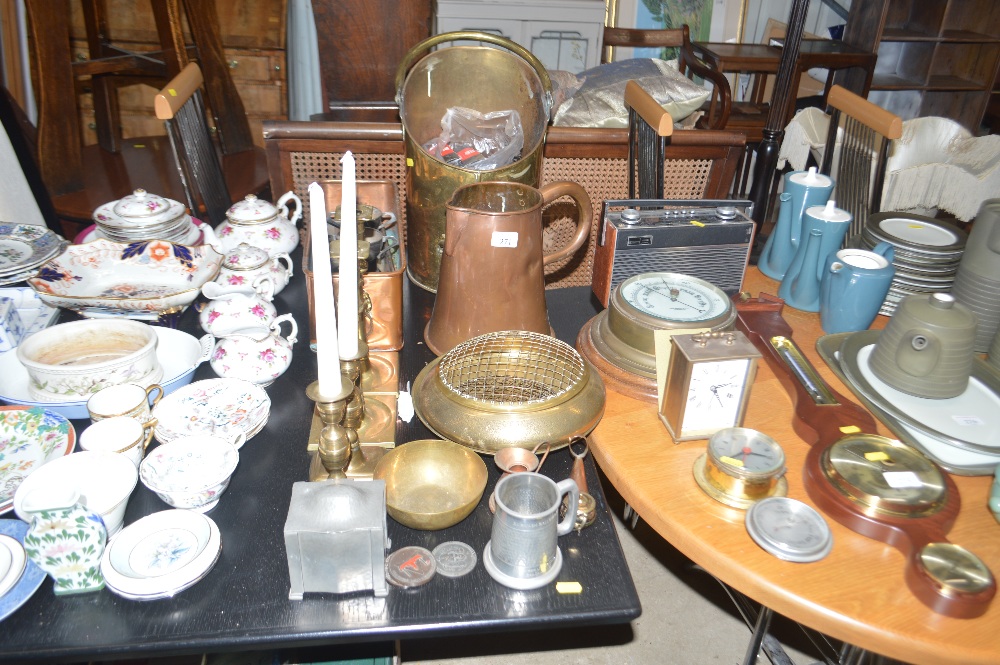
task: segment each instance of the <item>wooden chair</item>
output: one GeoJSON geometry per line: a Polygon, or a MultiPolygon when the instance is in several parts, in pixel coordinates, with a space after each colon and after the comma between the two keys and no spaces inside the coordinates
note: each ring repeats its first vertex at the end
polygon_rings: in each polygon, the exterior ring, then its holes
{"type": "MultiPolygon", "coordinates": [[[[184,193],[166,136],[145,137],[126,140],[121,137],[117,100],[117,88],[139,82],[162,84],[179,73],[192,57],[198,60],[206,76],[206,94],[222,153],[245,156],[253,147],[253,138],[244,108],[231,77],[222,49],[219,26],[214,3],[191,0],[150,0],[163,49],[153,54],[130,52],[108,43],[104,0],[83,0],[89,59],[74,61],[70,47],[69,9],[65,2],[55,3],[50,0],[26,0],[26,5],[38,105],[36,153],[39,168],[60,218],[88,223],[95,208],[141,187],[158,194],[181,200],[184,193]],[[93,93],[99,144],[84,146],[77,105],[82,76],[93,93]],[[182,17],[186,17],[195,45],[184,44],[182,17]]],[[[264,176],[253,185],[233,191],[237,196],[240,190],[255,191],[267,183],[264,176]]],[[[267,172],[262,150],[258,150],[260,175],[267,172]]]]}
{"type": "Polygon", "coordinates": [[[690,78],[696,75],[710,82],[713,87],[713,93],[705,108],[706,114],[698,122],[698,127],[704,129],[726,129],[732,103],[731,87],[725,75],[709,67],[694,55],[691,45],[688,26],[684,24],[681,28],[665,30],[655,30],[620,28],[608,26],[604,28],[603,39],[602,62],[610,62],[614,55],[614,47],[653,48],[669,48],[676,47],[678,51],[678,70],[690,78]]]}
{"type": "MultiPolygon", "coordinates": [[[[395,183],[400,199],[398,207],[403,237],[406,232],[406,170],[402,126],[397,123],[359,123],[264,121],[264,139],[272,191],[277,192],[292,190],[302,198],[307,219],[309,215],[307,189],[310,182],[341,178],[340,159],[345,150],[352,150],[356,160],[357,177],[361,180],[387,180],[395,183]]],[[[628,199],[628,129],[549,127],[542,162],[541,183],[568,180],[579,183],[589,193],[594,209],[594,225],[587,245],[567,260],[546,266],[546,288],[591,285],[593,257],[604,199],[628,199]]],[[[727,198],[745,142],[741,133],[712,130],[690,130],[675,132],[664,150],[664,197],[680,199],[727,198]]],[[[544,210],[544,248],[565,247],[575,230],[574,203],[555,201],[544,210]]]]}
{"type": "Polygon", "coordinates": [[[853,217],[848,239],[860,233],[867,222],[870,213],[879,211],[889,149],[892,141],[902,136],[902,118],[835,84],[829,92],[827,110],[830,115],[830,128],[820,171],[828,175],[833,173],[834,161],[836,157],[835,189],[831,197],[841,209],[847,210],[853,217]],[[837,145],[838,128],[842,133],[839,149],[837,145]]]}

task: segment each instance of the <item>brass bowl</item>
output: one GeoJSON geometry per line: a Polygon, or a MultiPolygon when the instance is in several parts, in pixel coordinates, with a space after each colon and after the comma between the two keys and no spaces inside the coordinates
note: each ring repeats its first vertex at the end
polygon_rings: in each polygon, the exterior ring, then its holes
{"type": "Polygon", "coordinates": [[[418,375],[413,384],[412,394],[415,413],[432,432],[481,453],[493,455],[503,448],[516,447],[530,450],[547,441],[553,451],[566,446],[576,437],[585,436],[595,428],[604,412],[605,392],[600,375],[572,347],[553,337],[528,331],[501,331],[474,337],[429,363],[418,375]]]}
{"type": "Polygon", "coordinates": [[[455,525],[469,515],[479,502],[485,489],[488,475],[485,463],[478,454],[452,441],[427,439],[405,443],[389,451],[376,465],[373,477],[386,481],[386,510],[392,518],[408,527],[423,530],[436,530],[455,525]]]}

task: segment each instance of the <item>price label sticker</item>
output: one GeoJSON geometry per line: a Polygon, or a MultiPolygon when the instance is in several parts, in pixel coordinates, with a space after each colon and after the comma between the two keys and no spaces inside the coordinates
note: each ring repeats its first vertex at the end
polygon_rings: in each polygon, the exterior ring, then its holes
{"type": "Polygon", "coordinates": [[[706,226],[704,223],[696,220],[690,220],[690,224],[698,227],[702,227],[702,228],[706,226]]]}
{"type": "Polygon", "coordinates": [[[910,471],[902,472],[884,472],[883,476],[887,484],[894,489],[905,489],[921,487],[923,484],[915,473],[910,471]]]}
{"type": "Polygon", "coordinates": [[[887,461],[891,458],[884,452],[878,451],[873,451],[864,454],[866,460],[873,462],[880,462],[887,461]]]}
{"type": "Polygon", "coordinates": [[[491,246],[501,248],[516,248],[518,244],[518,232],[507,232],[493,231],[491,239],[491,246]]]}
{"type": "Polygon", "coordinates": [[[985,424],[983,420],[976,416],[965,416],[953,415],[952,418],[958,425],[967,426],[980,426],[985,424]]]}
{"type": "Polygon", "coordinates": [[[744,465],[744,461],[740,460],[727,456],[721,456],[720,461],[729,465],[742,468],[744,465]]]}
{"type": "Polygon", "coordinates": [[[556,588],[558,594],[580,594],[583,590],[582,584],[573,580],[572,582],[556,582],[556,588]]]}
{"type": "Polygon", "coordinates": [[[838,429],[844,434],[848,434],[859,433],[861,429],[856,426],[851,425],[849,426],[842,426],[838,429]]]}

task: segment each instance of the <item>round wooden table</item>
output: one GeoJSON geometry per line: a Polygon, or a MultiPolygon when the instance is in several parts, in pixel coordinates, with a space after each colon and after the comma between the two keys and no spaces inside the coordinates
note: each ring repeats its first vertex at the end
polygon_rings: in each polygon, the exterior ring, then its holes
{"type": "MultiPolygon", "coordinates": [[[[1000,601],[995,600],[985,614],[975,619],[954,619],[933,612],[912,595],[904,580],[904,557],[896,549],[857,534],[828,518],[835,539],[832,553],[820,562],[802,564],[778,560],[757,546],[744,529],[744,513],[712,500],[699,489],[692,474],[693,462],[705,451],[705,440],[674,444],[651,404],[608,391],[604,418],[591,436],[591,449],[604,472],[629,505],[665,539],[718,579],[780,614],[849,644],[914,664],[939,665],[943,663],[995,665],[1000,662],[1000,601]]],[[[810,446],[792,431],[792,400],[762,359],[753,388],[744,425],[765,432],[780,442],[787,455],[788,496],[814,506],[802,484],[802,467],[810,446]]],[[[1000,575],[1000,526],[986,506],[991,477],[955,477],[963,506],[947,539],[976,553],[996,575],[1000,575]]],[[[833,388],[852,401],[857,401],[820,358],[813,345],[822,332],[817,315],[785,307],[783,315],[794,331],[793,339],[833,388]]],[[[743,288],[752,294],[777,293],[778,283],[750,268],[743,288]]],[[[881,316],[875,327],[885,326],[881,316]]]]}

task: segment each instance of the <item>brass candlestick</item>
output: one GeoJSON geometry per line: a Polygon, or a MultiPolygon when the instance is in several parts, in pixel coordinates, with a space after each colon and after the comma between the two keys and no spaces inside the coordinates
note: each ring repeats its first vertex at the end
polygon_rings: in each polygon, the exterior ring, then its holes
{"type": "Polygon", "coordinates": [[[344,376],[341,391],[333,395],[325,395],[320,392],[318,380],[313,382],[306,389],[307,396],[317,404],[315,410],[322,423],[322,429],[319,434],[317,450],[312,457],[309,470],[309,481],[317,481],[338,478],[345,478],[352,456],[353,442],[357,442],[357,433],[352,429],[341,424],[346,412],[348,400],[354,393],[355,385],[344,376]]]}

